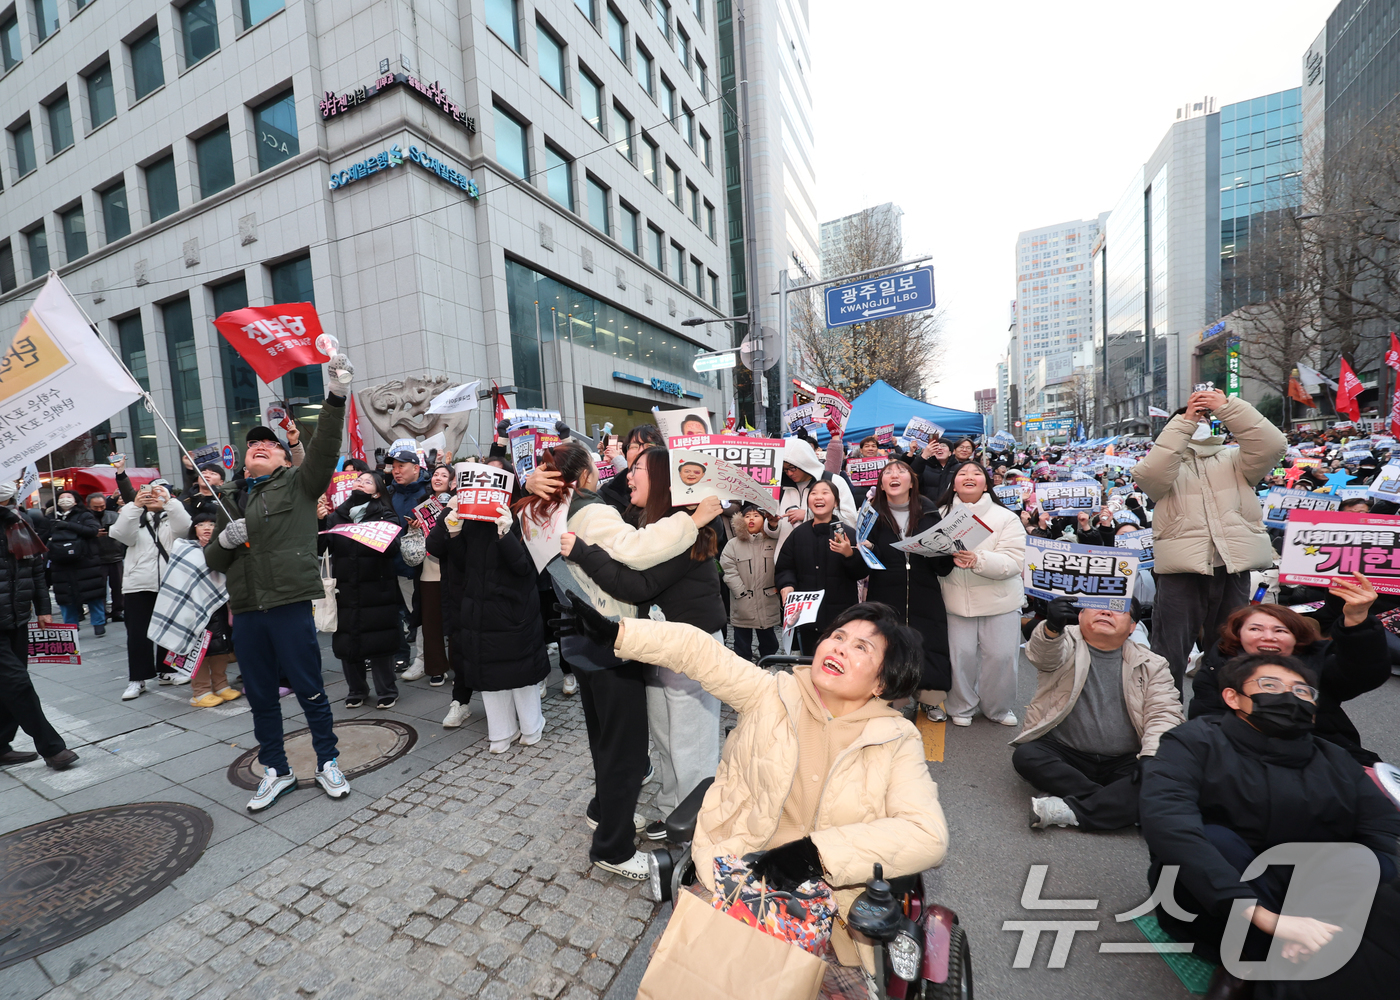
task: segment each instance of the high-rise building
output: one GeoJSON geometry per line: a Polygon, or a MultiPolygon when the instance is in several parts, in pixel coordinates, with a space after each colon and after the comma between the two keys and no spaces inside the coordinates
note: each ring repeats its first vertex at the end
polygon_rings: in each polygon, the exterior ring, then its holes
{"type": "MultiPolygon", "coordinates": [[[[749,128],[752,157],[752,195],[758,264],[758,309],[762,326],[777,328],[778,304],[774,295],[780,270],[786,270],[797,284],[816,279],[819,259],[819,230],[815,199],[815,153],[808,4],[803,0],[717,0],[715,7],[718,32],[721,89],[724,97],[724,164],[729,224],[729,268],[732,315],[746,315],[750,309],[748,251],[742,185],[743,163],[739,118],[743,106],[739,89],[738,8],[745,14],[749,128]]],[[[778,392],[776,366],[768,374],[769,424],[776,427],[786,390],[778,392]]],[[[746,369],[736,370],[742,408],[751,413],[752,396],[746,369]]],[[[736,324],[735,338],[745,336],[744,324],[736,324]]]]}
{"type": "MultiPolygon", "coordinates": [[[[165,414],[172,416],[187,447],[217,441],[238,444],[275,399],[289,399],[304,420],[314,422],[322,391],[322,369],[310,366],[266,388],[209,323],[215,315],[245,306],[310,300],[357,366],[357,386],[386,385],[385,421],[419,374],[516,386],[515,404],[557,407],[575,428],[611,420],[618,429],[649,418],[651,406],[684,403],[725,411],[720,379],[692,371],[692,357],[729,339],[719,326],[681,329],[684,318],[727,314],[729,294],[715,12],[705,0],[606,4],[597,0],[471,0],[425,5],[402,17],[381,6],[214,0],[128,0],[123,3],[17,3],[1,15],[9,155],[0,168],[0,328],[15,329],[50,267],[56,269],[165,414]]],[[[174,448],[139,405],[111,420],[134,464],[179,468],[174,448]]],[[[490,441],[490,405],[472,417],[470,451],[490,441]]]]}
{"type": "Polygon", "coordinates": [[[1017,327],[1022,412],[1035,413],[1042,411],[1044,382],[1032,389],[1033,373],[1046,370],[1039,360],[1052,359],[1049,369],[1057,380],[1073,371],[1068,359],[1078,345],[1092,337],[1093,290],[1090,274],[1092,248],[1099,234],[1098,220],[1075,220],[1020,233],[1016,249],[1017,296],[1013,307],[1013,321],[1017,327]]]}
{"type": "Polygon", "coordinates": [[[1011,429],[1007,414],[1009,375],[1009,360],[1004,357],[996,364],[997,379],[995,404],[993,411],[994,420],[993,425],[993,433],[1009,432],[1011,429]]]}
{"type": "Polygon", "coordinates": [[[860,253],[853,243],[864,237],[890,240],[902,247],[902,208],[888,202],[836,219],[820,223],[820,259],[823,278],[839,276],[843,267],[842,261],[853,251],[860,253]]]}
{"type": "Polygon", "coordinates": [[[976,413],[987,415],[993,414],[998,390],[994,387],[974,391],[974,408],[976,413]]]}
{"type": "Polygon", "coordinates": [[[1321,68],[1325,78],[1325,148],[1328,160],[1338,154],[1382,116],[1395,112],[1400,94],[1400,0],[1341,0],[1328,17],[1325,29],[1325,54],[1321,68]]]}

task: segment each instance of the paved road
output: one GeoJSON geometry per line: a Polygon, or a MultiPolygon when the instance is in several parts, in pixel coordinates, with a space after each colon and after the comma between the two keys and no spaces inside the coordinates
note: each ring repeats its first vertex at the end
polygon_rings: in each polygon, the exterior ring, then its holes
{"type": "MultiPolygon", "coordinates": [[[[592,780],[578,701],[551,691],[545,740],[497,758],[488,753],[479,705],[469,726],[454,732],[439,727],[449,693],[416,681],[387,716],[416,727],[419,743],[391,765],[356,779],[351,799],[334,803],[314,789],[296,792],[257,818],[242,811],[248,794],[224,776],[230,762],[253,745],[250,716],[241,701],[214,711],[192,709],[185,688],[162,688],[130,704],[118,701],[125,675],[120,627],[100,641],[85,635],[87,665],[35,667],[41,696],[84,760],[65,774],[32,764],[0,771],[0,832],[96,806],[155,799],[195,804],[215,817],[211,846],[193,869],[144,905],[78,940],[0,973],[0,1000],[263,997],[502,997],[631,998],[649,945],[665,921],[635,888],[589,867],[583,813],[592,780]]],[[[1032,832],[1027,827],[1029,789],[1009,768],[1011,730],[979,720],[969,729],[947,727],[944,760],[930,764],[951,826],[951,852],[931,881],[936,899],[957,910],[970,937],[979,996],[1015,998],[1186,997],[1187,993],[1159,957],[1098,955],[1100,941],[1140,941],[1137,931],[1112,917],[1145,899],[1146,850],[1136,833],[1032,832]],[[1098,930],[1077,935],[1064,969],[1047,969],[1050,936],[1042,938],[1030,969],[1012,969],[1020,934],[1001,931],[1003,921],[1040,917],[1098,920],[1098,930]],[[1098,899],[1093,911],[1027,912],[1019,903],[1031,864],[1049,864],[1044,897],[1098,899]]],[[[1400,679],[1350,707],[1365,742],[1390,759],[1400,759],[1400,679]]],[[[326,656],[330,693],[343,699],[344,683],[326,656]]],[[[1033,691],[1032,670],[1022,664],[1022,696],[1033,691]]],[[[288,730],[304,725],[288,699],[288,730]]],[[[342,713],[338,717],[379,716],[373,709],[342,713]]]]}

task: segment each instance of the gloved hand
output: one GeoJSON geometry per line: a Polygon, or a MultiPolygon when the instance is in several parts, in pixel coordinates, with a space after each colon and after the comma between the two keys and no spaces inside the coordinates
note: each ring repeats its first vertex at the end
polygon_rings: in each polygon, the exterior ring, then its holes
{"type": "Polygon", "coordinates": [[[248,538],[246,519],[241,518],[231,521],[220,533],[218,539],[220,546],[230,550],[235,549],[247,542],[248,538]]]}
{"type": "Polygon", "coordinates": [[[510,531],[513,521],[513,516],[509,507],[502,505],[497,508],[500,515],[495,522],[498,533],[498,537],[502,537],[510,531]]]}
{"type": "Polygon", "coordinates": [[[774,890],[791,892],[804,882],[823,877],[824,870],[817,848],[808,836],[762,853],[751,865],[751,877],[754,882],[765,881],[774,890]]]}
{"type": "Polygon", "coordinates": [[[459,533],[461,527],[462,521],[455,511],[451,511],[444,519],[444,522],[450,535],[455,535],[459,533]]]}
{"type": "Polygon", "coordinates": [[[1061,596],[1051,601],[1047,614],[1046,623],[1049,630],[1061,635],[1069,624],[1077,623],[1080,610],[1076,598],[1061,596]]]}
{"type": "Polygon", "coordinates": [[[329,378],[328,393],[343,397],[348,393],[348,387],[354,376],[354,367],[346,355],[337,352],[330,360],[327,365],[327,373],[329,378]]]}
{"type": "Polygon", "coordinates": [[[554,610],[562,616],[547,623],[561,636],[580,635],[606,649],[614,649],[619,631],[619,623],[611,621],[597,611],[575,592],[566,591],[567,606],[557,603],[554,610]]]}

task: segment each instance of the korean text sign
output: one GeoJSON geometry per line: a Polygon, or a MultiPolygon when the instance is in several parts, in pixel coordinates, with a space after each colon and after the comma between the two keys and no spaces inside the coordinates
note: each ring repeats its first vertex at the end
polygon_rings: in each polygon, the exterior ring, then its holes
{"type": "Polygon", "coordinates": [[[345,470],[333,473],[327,491],[327,499],[332,509],[339,507],[350,495],[353,491],[360,474],[353,470],[345,470]]]}
{"type": "Polygon", "coordinates": [[[1086,545],[1028,535],[1023,581],[1027,594],[1049,601],[1060,596],[1075,597],[1082,608],[1100,608],[1120,612],[1128,612],[1138,569],[1138,559],[1127,550],[1086,545]]]}
{"type": "Polygon", "coordinates": [[[923,532],[894,543],[891,548],[901,551],[926,556],[946,556],[961,551],[973,549],[991,536],[991,529],[965,506],[958,508],[940,520],[937,524],[923,532]]]}
{"type": "Polygon", "coordinates": [[[1271,527],[1283,528],[1293,511],[1330,511],[1339,509],[1342,498],[1323,494],[1316,494],[1306,490],[1273,487],[1266,497],[1264,519],[1271,527]]]}
{"type": "Polygon", "coordinates": [[[791,592],[784,601],[783,624],[784,631],[790,632],[801,626],[815,622],[825,590],[811,592],[791,592]]]}
{"type": "Polygon", "coordinates": [[[859,488],[866,488],[874,486],[878,481],[882,470],[889,460],[885,458],[874,458],[870,459],[853,459],[848,462],[847,470],[852,486],[859,488]]]}
{"type": "Polygon", "coordinates": [[[739,435],[693,435],[672,437],[667,441],[670,449],[684,449],[705,453],[743,470],[757,483],[770,489],[775,499],[779,496],[780,487],[779,480],[783,448],[783,440],[739,435]]]}
{"type": "Polygon", "coordinates": [[[510,506],[515,477],[505,470],[476,463],[458,463],[453,466],[457,476],[456,485],[457,513],[461,519],[496,522],[500,517],[499,506],[510,506]]]}
{"type": "Polygon", "coordinates": [[[378,552],[384,553],[402,530],[398,524],[386,521],[376,521],[374,522],[341,524],[321,532],[319,534],[337,534],[346,536],[378,552]]]}
{"type": "Polygon", "coordinates": [[[1286,526],[1279,570],[1280,583],[1329,586],[1333,577],[1364,572],[1378,593],[1400,594],[1400,516],[1296,510],[1290,513],[1286,526]]]}
{"type": "Polygon", "coordinates": [[[42,626],[35,622],[30,622],[28,629],[28,663],[59,663],[75,665],[81,665],[81,656],[78,644],[78,624],[57,624],[42,626]]]}
{"type": "Polygon", "coordinates": [[[1141,571],[1151,568],[1154,564],[1152,529],[1148,528],[1134,531],[1123,532],[1115,536],[1115,546],[1119,548],[1134,549],[1139,560],[1137,568],[1141,571]]]}
{"type": "Polygon", "coordinates": [[[1036,499],[1041,508],[1052,516],[1074,515],[1081,511],[1092,512],[1097,511],[1101,505],[1101,488],[1097,482],[1087,480],[1064,483],[1036,483],[1036,499]]]}
{"type": "Polygon", "coordinates": [[[922,417],[912,417],[907,423],[904,434],[906,438],[921,448],[933,441],[941,438],[944,433],[944,428],[922,417]]]}
{"type": "Polygon", "coordinates": [[[416,506],[412,510],[413,517],[422,522],[426,531],[431,531],[447,509],[446,505],[436,498],[431,497],[416,506]]]}
{"type": "Polygon", "coordinates": [[[270,384],[276,379],[298,367],[323,364],[329,359],[316,348],[316,341],[323,331],[314,307],[310,302],[277,304],[264,307],[249,307],[222,314],[213,321],[220,333],[249,364],[264,383],[270,384]]]}
{"type": "Polygon", "coordinates": [[[1034,492],[1033,486],[1027,482],[997,486],[992,489],[995,494],[1010,511],[1018,512],[1024,509],[1026,501],[1034,492]]]}
{"type": "Polygon", "coordinates": [[[759,484],[743,469],[704,452],[686,449],[673,449],[669,451],[672,503],[677,506],[690,506],[709,496],[715,496],[723,500],[753,503],[772,513],[777,513],[778,505],[775,489],[759,484]]]}
{"type": "Polygon", "coordinates": [[[880,318],[935,308],[933,269],[930,265],[913,270],[864,280],[825,290],[825,300],[827,327],[833,328],[880,318]]]}

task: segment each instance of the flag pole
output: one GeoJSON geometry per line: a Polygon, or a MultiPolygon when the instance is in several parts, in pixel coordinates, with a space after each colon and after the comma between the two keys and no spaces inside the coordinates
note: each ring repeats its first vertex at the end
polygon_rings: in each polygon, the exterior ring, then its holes
{"type": "MultiPolygon", "coordinates": [[[[50,274],[55,277],[88,323],[90,328],[112,357],[128,375],[137,386],[147,411],[153,414],[167,430],[183,455],[188,458],[198,477],[198,467],[193,457],[180,439],[178,434],[157,407],[149,391],[141,387],[140,383],[101,332],[99,327],[86,312],[79,301],[56,272],[51,270],[50,274]]],[[[231,522],[235,519],[233,513],[229,510],[217,492],[211,489],[211,494],[231,522]]],[[[49,459],[52,490],[52,462],[50,453],[49,459]]]]}

